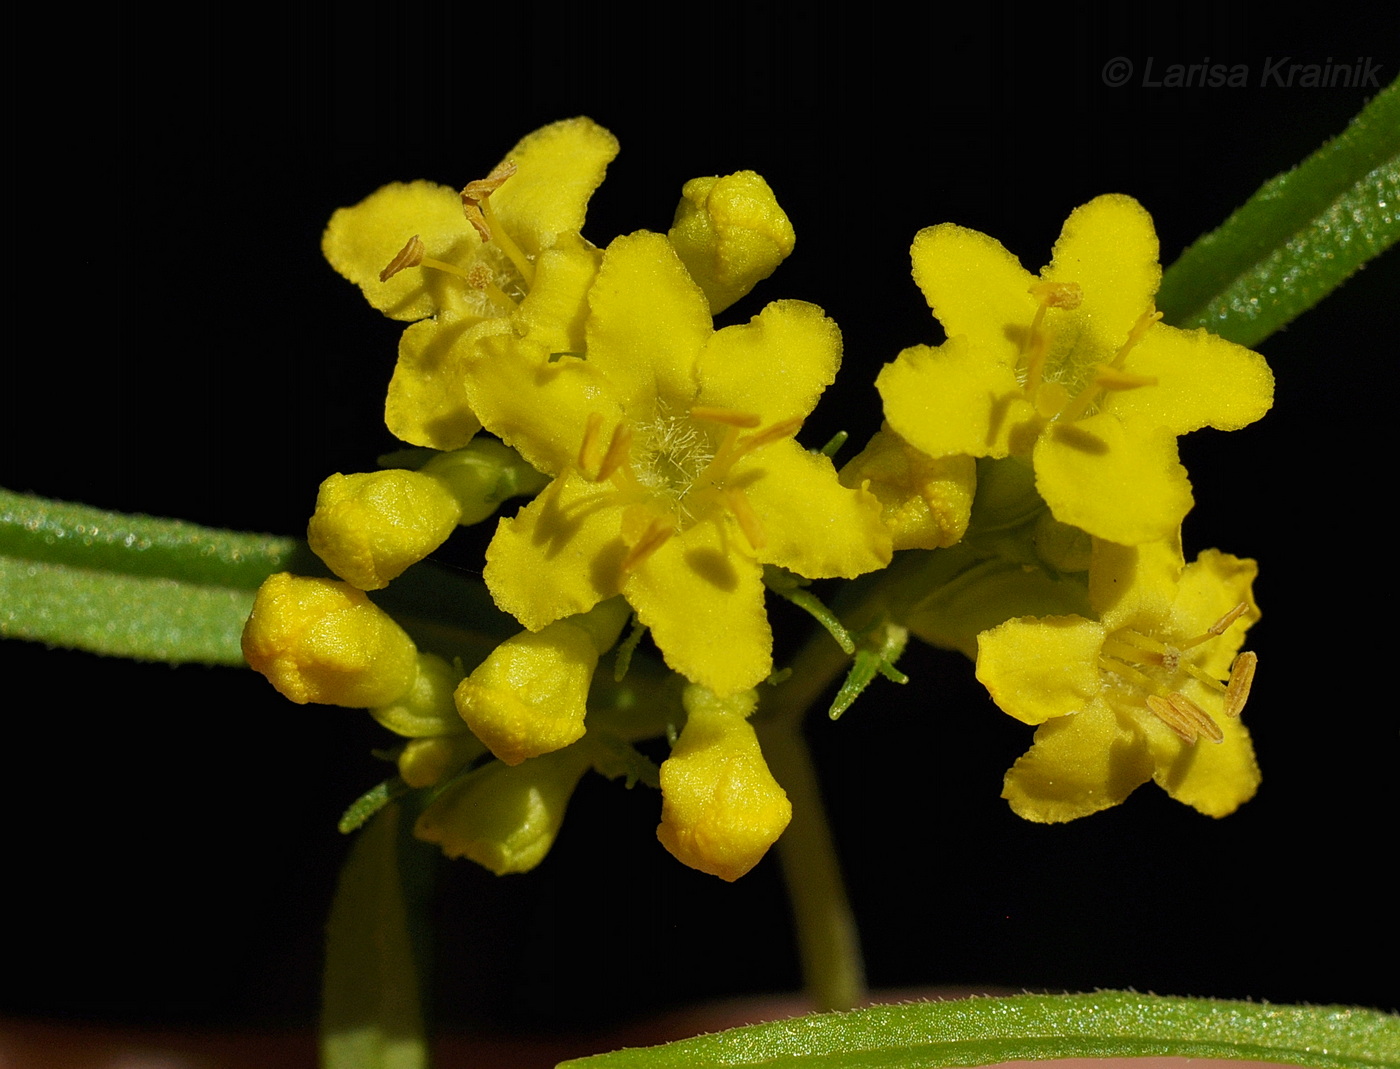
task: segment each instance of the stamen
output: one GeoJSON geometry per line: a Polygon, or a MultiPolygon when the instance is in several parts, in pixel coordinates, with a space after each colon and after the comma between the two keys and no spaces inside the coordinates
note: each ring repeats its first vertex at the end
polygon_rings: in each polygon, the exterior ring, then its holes
{"type": "Polygon", "coordinates": [[[1075,397],[1073,401],[1060,410],[1056,418],[1065,422],[1071,422],[1080,418],[1085,414],[1101,392],[1107,390],[1129,390],[1158,384],[1159,379],[1154,376],[1136,375],[1124,372],[1111,365],[1104,365],[1096,369],[1096,373],[1087,386],[1075,397]]]}
{"type": "Polygon", "coordinates": [[[534,265],[496,218],[490,204],[490,195],[516,173],[517,168],[514,162],[507,160],[494,169],[488,177],[468,184],[461,192],[464,214],[484,242],[493,242],[506,256],[524,281],[527,288],[533,284],[534,265]]]}
{"type": "Polygon", "coordinates": [[[1126,340],[1108,366],[1115,368],[1120,367],[1131,349],[1136,345],[1152,326],[1156,324],[1164,314],[1158,310],[1142,314],[1131,329],[1126,340]]]}
{"type": "Polygon", "coordinates": [[[1202,734],[1218,744],[1223,740],[1223,732],[1213,718],[1190,699],[1180,692],[1172,692],[1165,698],[1155,695],[1146,696],[1146,703],[1149,709],[1186,743],[1194,743],[1202,734]]]}
{"type": "Polygon", "coordinates": [[[734,516],[753,550],[760,550],[765,544],[766,538],[761,522],[741,488],[726,488],[722,493],[722,499],[729,510],[734,516]]]}
{"type": "Polygon", "coordinates": [[[1240,715],[1248,700],[1257,666],[1257,655],[1249,651],[1244,651],[1238,655],[1232,666],[1226,692],[1225,714],[1233,718],[1240,715]]]}
{"type": "Polygon", "coordinates": [[[1156,695],[1148,695],[1145,700],[1149,710],[1161,720],[1186,743],[1194,743],[1197,734],[1190,723],[1172,703],[1156,695]]]}
{"type": "Polygon", "coordinates": [[[632,430],[626,423],[619,423],[614,431],[607,450],[601,461],[595,481],[601,482],[607,479],[627,461],[632,440],[632,430]]]}
{"type": "Polygon", "coordinates": [[[631,547],[621,563],[620,570],[624,574],[636,568],[665,544],[675,532],[675,527],[670,517],[656,517],[650,524],[637,543],[631,547]]]}
{"type": "Polygon", "coordinates": [[[414,235],[379,274],[379,281],[386,282],[396,274],[405,269],[418,266],[423,262],[425,247],[418,235],[414,235]]]}
{"type": "Polygon", "coordinates": [[[1221,635],[1247,611],[1247,604],[1242,602],[1225,614],[1207,629],[1205,633],[1182,643],[1180,648],[1184,650],[1192,648],[1221,635]]]}
{"type": "Polygon", "coordinates": [[[598,455],[603,417],[600,412],[594,412],[589,415],[578,454],[578,468],[585,478],[589,477],[588,472],[599,470],[603,458],[598,455]]]}
{"type": "Polygon", "coordinates": [[[758,433],[741,440],[738,446],[741,455],[752,451],[777,441],[793,436],[802,425],[803,417],[795,417],[771,425],[758,433]]]}
{"type": "Polygon", "coordinates": [[[1078,307],[1082,301],[1082,288],[1076,283],[1059,283],[1042,281],[1032,285],[1027,291],[1038,300],[1039,304],[1022,347],[1022,354],[1027,360],[1027,376],[1024,389],[1027,397],[1033,401],[1042,381],[1048,341],[1041,329],[1047,308],[1051,307],[1070,310],[1078,307]]]}
{"type": "Polygon", "coordinates": [[[468,183],[461,191],[460,195],[464,213],[468,221],[478,233],[483,242],[490,242],[492,238],[492,230],[482,211],[482,206],[493,192],[500,188],[516,171],[516,165],[508,159],[496,167],[486,178],[468,183]]]}
{"type": "Polygon", "coordinates": [[[758,414],[741,412],[736,410],[715,406],[695,406],[690,409],[691,418],[702,421],[718,423],[736,427],[749,428],[757,427],[761,422],[761,418],[758,414]]]}

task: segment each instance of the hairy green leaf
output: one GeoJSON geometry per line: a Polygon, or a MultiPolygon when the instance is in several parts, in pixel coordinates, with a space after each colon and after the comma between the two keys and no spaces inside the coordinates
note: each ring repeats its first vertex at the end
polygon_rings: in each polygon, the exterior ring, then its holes
{"type": "Polygon", "coordinates": [[[1254,346],[1308,310],[1400,237],[1400,84],[1399,80],[1378,94],[1343,132],[1294,169],[1267,182],[1219,228],[1196,241],[1164,275],[1157,302],[1167,322],[1181,328],[1203,327],[1241,345],[1254,346]]]}
{"type": "Polygon", "coordinates": [[[103,654],[174,663],[243,664],[239,639],[258,585],[272,572],[302,566],[322,570],[299,540],[213,529],[180,521],[110,512],[0,490],[0,637],[23,638],[103,654]]]}
{"type": "Polygon", "coordinates": [[[1162,997],[1117,991],[1082,995],[987,998],[883,1006],[846,1013],[821,1014],[731,1030],[651,1048],[626,1050],[563,1063],[559,1069],[696,1069],[755,1066],[801,1069],[932,1069],[936,1067],[985,1065],[1012,1059],[1039,1060],[1078,1057],[1178,1056],[1272,1061],[1311,1067],[1375,1067],[1400,1065],[1400,1018],[1374,1011],[1338,1006],[1310,1007],[1162,997]]]}

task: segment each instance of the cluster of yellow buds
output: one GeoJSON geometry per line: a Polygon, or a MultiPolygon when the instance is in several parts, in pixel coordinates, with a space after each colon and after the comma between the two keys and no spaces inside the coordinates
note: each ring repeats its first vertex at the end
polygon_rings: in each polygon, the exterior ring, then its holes
{"type": "Polygon", "coordinates": [[[841,333],[820,308],[794,299],[769,303],[746,323],[716,329],[713,317],[765,279],[794,249],[794,230],[765,181],[751,172],[688,181],[669,232],[637,231],[600,248],[581,236],[587,203],[618,148],[610,133],[584,118],[533,132],[485,177],[458,191],[425,182],[391,185],[332,217],[323,245],[329,261],[387,315],[407,322],[385,408],[387,426],[410,447],[377,472],[331,476],[320,486],[308,543],[338,579],[273,576],[261,590],[243,639],[246,658],[291,700],[363,707],[398,737],[397,774],[351,810],[349,825],[389,798],[415,795],[418,836],[500,873],[530,870],[549,852],[576,784],[590,770],[661,789],[659,842],[686,865],[731,881],[750,871],[788,826],[792,806],[767,767],[753,724],[781,685],[764,599],[772,591],[809,608],[855,660],[833,716],[878,673],[902,679],[893,664],[908,633],[967,653],[998,706],[1039,729],[1034,747],[1007,775],[1005,797],[1028,820],[1067,820],[1116,803],[1149,777],[1200,811],[1222,816],[1250,796],[1259,777],[1240,717],[1257,661],[1239,648],[1254,619],[1253,564],[1211,550],[1188,566],[1177,533],[1192,500],[1175,437],[1205,425],[1231,430],[1257,419],[1271,404],[1272,378],[1259,355],[1206,334],[1167,327],[1152,305],[1160,275],[1151,218],[1127,196],[1101,197],[1071,214],[1049,267],[1033,276],[993,239],[946,223],[920,232],[913,245],[914,277],[948,336],[943,345],[906,348],[878,377],[887,422],[842,470],[794,437],[841,365],[841,333]],[[444,627],[405,615],[399,624],[370,598],[433,555],[458,526],[485,522],[515,496],[530,500],[497,522],[481,576],[498,613],[489,627],[466,613],[444,627]],[[807,581],[871,575],[850,632],[804,588],[807,581]],[[658,768],[635,744],[665,737],[672,746],[658,768]]]}

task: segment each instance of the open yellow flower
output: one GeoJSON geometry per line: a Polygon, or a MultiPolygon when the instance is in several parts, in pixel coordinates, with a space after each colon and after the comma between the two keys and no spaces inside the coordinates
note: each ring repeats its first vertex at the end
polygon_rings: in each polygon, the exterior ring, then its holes
{"type": "Polygon", "coordinates": [[[1253,796],[1260,779],[1249,735],[1239,718],[1249,694],[1257,658],[1251,653],[1238,653],[1247,628],[1260,617],[1252,595],[1256,564],[1211,549],[1185,567],[1175,540],[1132,548],[1096,541],[1090,576],[1091,602],[1100,620],[1074,616],[1012,619],[978,637],[977,675],[1003,711],[1038,728],[1033,746],[1007,773],[1003,795],[1021,817],[1040,822],[1067,821],[1117,804],[1151,777],[1174,798],[1216,818],[1227,815],[1253,796]]]}
{"type": "Polygon", "coordinates": [[[323,237],[323,252],[334,268],[361,288],[372,305],[392,318],[413,322],[401,339],[398,362],[386,403],[386,424],[396,436],[413,444],[446,450],[462,447],[480,427],[462,391],[460,365],[481,335],[509,328],[511,315],[525,308],[539,330],[549,324],[558,348],[569,349],[582,314],[582,293],[597,264],[598,251],[579,237],[587,203],[619,147],[612,134],[587,118],[576,118],[549,125],[525,137],[490,174],[459,191],[427,181],[389,184],[353,207],[335,212],[323,237]]]}
{"type": "Polygon", "coordinates": [[[500,525],[487,553],[486,581],[498,603],[534,632],[620,592],[647,626],[671,667],[724,697],[756,685],[771,672],[771,634],[764,609],[763,564],[777,564],[809,578],[859,575],[888,563],[891,547],[873,495],[841,486],[828,458],[805,451],[792,437],[836,373],[840,355],[839,331],[816,306],[792,300],[770,304],[748,324],[714,331],[705,297],[663,235],[644,232],[617,239],[606,251],[590,294],[583,353],[560,353],[533,335],[489,337],[467,369],[467,394],[485,426],[555,479],[534,502],[500,525]]]}
{"type": "Polygon", "coordinates": [[[1183,331],[1162,324],[1153,302],[1161,278],[1157,242],[1150,215],[1131,197],[1107,194],[1075,210],[1066,222],[1048,267],[1032,276],[1001,244],[983,234],[948,223],[922,230],[913,243],[914,278],[950,339],[942,347],[910,347],[877,380],[888,422],[904,439],[931,456],[1032,457],[1038,490],[1058,519],[1116,543],[1137,544],[1171,538],[1191,504],[1190,484],[1177,456],[1176,436],[1207,426],[1232,431],[1261,417],[1272,404],[1273,378],[1262,356],[1201,330],[1183,331]]]}

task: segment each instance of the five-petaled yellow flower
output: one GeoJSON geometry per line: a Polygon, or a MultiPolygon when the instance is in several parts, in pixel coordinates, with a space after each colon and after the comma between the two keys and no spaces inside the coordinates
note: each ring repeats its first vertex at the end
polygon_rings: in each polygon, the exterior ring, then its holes
{"type": "Polygon", "coordinates": [[[1254,794],[1260,779],[1249,735],[1239,718],[1249,694],[1257,658],[1251,653],[1238,653],[1248,627],[1260,617],[1252,592],[1255,563],[1211,550],[1184,566],[1178,541],[1131,547],[1096,541],[1089,590],[1098,621],[1076,616],[1012,619],[978,636],[977,674],[1002,710],[1038,728],[1033,746],[1007,773],[1003,795],[1022,818],[1044,822],[1068,821],[1117,804],[1151,777],[1174,798],[1216,818],[1228,815],[1254,794]]]}
{"type": "Polygon", "coordinates": [[[612,242],[589,292],[583,351],[557,352],[550,337],[497,335],[484,339],[465,376],[471,406],[486,426],[554,480],[533,503],[500,525],[487,553],[485,579],[499,605],[534,631],[621,592],[647,627],[672,668],[724,697],[754,686],[771,673],[771,635],[764,606],[763,564],[780,565],[808,578],[854,576],[883,566],[890,559],[890,537],[880,523],[878,502],[864,490],[841,487],[829,459],[801,448],[792,438],[836,372],[840,357],[840,332],[818,307],[798,301],[772,302],[748,324],[714,331],[707,301],[663,235],[641,232],[612,242]]]}
{"type": "Polygon", "coordinates": [[[370,303],[389,317],[414,323],[404,332],[384,411],[392,433],[411,444],[446,450],[460,448],[480,429],[463,392],[461,365],[480,336],[509,329],[512,315],[523,314],[561,350],[575,345],[582,312],[581,294],[597,265],[599,251],[579,236],[588,201],[619,148],[613,135],[587,118],[557,122],[526,136],[488,176],[457,190],[425,181],[387,185],[357,205],[335,212],[323,238],[323,252],[334,268],[362,289],[370,303]]]}
{"type": "Polygon", "coordinates": [[[1237,430],[1262,416],[1272,403],[1273,378],[1262,356],[1201,330],[1185,331],[1163,325],[1153,303],[1161,277],[1157,242],[1150,215],[1131,197],[1107,194],[1075,210],[1066,222],[1048,267],[1034,277],[994,238],[949,223],[921,230],[911,247],[915,279],[949,338],[945,345],[907,348],[878,378],[887,420],[901,437],[931,456],[1026,456],[1033,459],[1037,488],[1057,519],[1116,543],[1137,544],[1171,538],[1192,503],[1189,481],[1177,455],[1176,436],[1204,426],[1237,430]]]}

